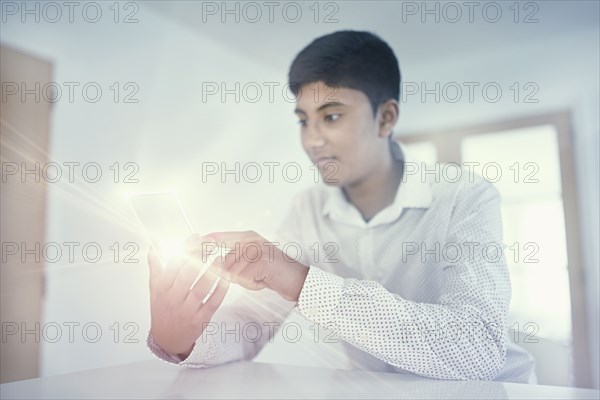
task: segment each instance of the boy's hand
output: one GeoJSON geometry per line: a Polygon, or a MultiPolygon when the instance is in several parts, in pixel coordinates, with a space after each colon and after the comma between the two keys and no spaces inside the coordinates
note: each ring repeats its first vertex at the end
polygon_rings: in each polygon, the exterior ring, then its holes
{"type": "Polygon", "coordinates": [[[297,301],[305,281],[308,271],[308,267],[301,264],[280,250],[274,243],[269,241],[254,231],[244,232],[220,232],[207,235],[219,246],[232,249],[225,257],[218,256],[213,264],[223,271],[222,275],[231,281],[251,290],[259,290],[265,288],[269,288],[277,292],[280,296],[289,301],[297,301]]]}
{"type": "Polygon", "coordinates": [[[151,329],[151,334],[156,344],[169,354],[187,358],[193,349],[195,342],[222,302],[229,287],[229,281],[221,279],[209,299],[203,304],[203,300],[219,277],[218,267],[214,265],[208,269],[191,290],[190,289],[199,272],[206,255],[202,254],[202,239],[196,234],[188,242],[188,250],[184,256],[169,262],[168,268],[163,268],[155,250],[151,249],[148,256],[150,271],[151,329]]]}

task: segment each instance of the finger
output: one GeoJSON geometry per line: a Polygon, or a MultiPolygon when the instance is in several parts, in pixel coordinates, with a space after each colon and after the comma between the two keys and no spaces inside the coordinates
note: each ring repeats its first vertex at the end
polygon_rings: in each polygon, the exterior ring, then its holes
{"type": "Polygon", "coordinates": [[[194,233],[191,235],[185,240],[184,245],[184,251],[186,252],[193,251],[201,247],[203,242],[206,241],[206,237],[198,233],[194,233]]]}
{"type": "Polygon", "coordinates": [[[236,244],[239,246],[243,247],[243,244],[251,242],[257,243],[261,247],[266,240],[262,236],[257,233],[253,231],[244,231],[242,232],[214,232],[209,235],[212,238],[221,246],[224,246],[228,248],[235,248],[236,244]]]}
{"type": "Polygon", "coordinates": [[[215,255],[220,254],[220,249],[218,244],[213,238],[208,235],[203,236],[197,233],[195,233],[187,238],[184,244],[185,254],[191,256],[195,256],[200,258],[204,264],[209,259],[215,255]]]}
{"type": "Polygon", "coordinates": [[[150,287],[154,288],[158,282],[159,276],[161,275],[163,268],[162,263],[158,256],[156,249],[152,245],[150,247],[147,258],[148,263],[149,267],[149,275],[150,287]]]}
{"type": "Polygon", "coordinates": [[[221,275],[230,281],[244,286],[253,285],[250,287],[256,287],[255,282],[263,281],[266,277],[263,272],[260,253],[261,249],[254,246],[248,246],[247,251],[241,251],[242,254],[237,254],[235,251],[240,249],[231,250],[223,259],[217,260],[219,266],[222,271],[221,275]]]}
{"type": "Polygon", "coordinates": [[[235,265],[241,262],[245,261],[243,256],[236,251],[239,249],[231,249],[230,251],[223,255],[223,253],[214,260],[214,264],[220,272],[221,276],[228,280],[232,279],[231,278],[231,274],[230,272],[235,265]]]}
{"type": "Polygon", "coordinates": [[[219,272],[220,272],[218,267],[214,263],[195,283],[191,289],[185,301],[195,304],[193,307],[198,307],[214,287],[215,283],[221,278],[219,272]]]}
{"type": "Polygon", "coordinates": [[[172,290],[174,291],[174,299],[178,302],[183,302],[187,296],[193,283],[197,278],[202,268],[202,261],[198,254],[187,256],[184,264],[180,270],[173,284],[172,290]]]}
{"type": "Polygon", "coordinates": [[[204,236],[202,240],[201,246],[201,250],[202,260],[206,263],[211,261],[215,258],[222,253],[222,249],[220,248],[218,243],[210,236],[204,236]]]}
{"type": "Polygon", "coordinates": [[[235,263],[229,271],[230,281],[249,289],[256,290],[268,286],[266,281],[267,277],[259,266],[259,264],[252,263],[245,261],[246,262],[235,263]]]}
{"type": "Polygon", "coordinates": [[[171,289],[184,263],[184,258],[180,256],[179,257],[175,257],[167,263],[167,266],[163,270],[160,275],[158,281],[157,288],[162,291],[166,291],[171,289]]]}
{"type": "Polygon", "coordinates": [[[197,313],[194,318],[199,319],[203,322],[207,322],[207,320],[210,320],[216,311],[221,305],[228,291],[230,284],[227,280],[220,279],[213,293],[207,300],[199,309],[197,313]]]}

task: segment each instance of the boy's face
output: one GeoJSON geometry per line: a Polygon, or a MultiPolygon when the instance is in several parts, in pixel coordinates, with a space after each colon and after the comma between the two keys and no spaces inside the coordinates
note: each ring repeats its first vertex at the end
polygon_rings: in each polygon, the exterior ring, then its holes
{"type": "Polygon", "coordinates": [[[296,107],[295,112],[300,120],[302,144],[312,162],[316,163],[323,180],[326,184],[342,187],[350,187],[359,183],[369,175],[380,161],[383,141],[387,141],[387,137],[380,137],[377,120],[374,116],[368,97],[362,92],[354,89],[329,87],[322,82],[316,82],[302,86],[296,99],[296,107]]]}

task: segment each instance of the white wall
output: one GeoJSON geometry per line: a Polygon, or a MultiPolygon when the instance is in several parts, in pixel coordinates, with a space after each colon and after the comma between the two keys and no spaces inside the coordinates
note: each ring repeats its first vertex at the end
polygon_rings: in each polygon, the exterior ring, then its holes
{"type": "MultiPolygon", "coordinates": [[[[50,184],[48,242],[97,241],[106,249],[113,242],[141,241],[121,193],[175,187],[200,231],[252,228],[266,233],[274,228],[293,194],[312,183],[307,169],[301,182],[289,185],[278,175],[276,184],[220,184],[214,179],[203,185],[199,175],[203,161],[294,161],[308,165],[301,149],[291,105],[278,95],[272,104],[264,99],[255,104],[211,101],[203,103],[200,95],[202,82],[285,82],[287,71],[278,67],[288,65],[297,47],[271,52],[274,59],[248,56],[252,49],[238,49],[207,28],[161,16],[151,7],[141,7],[138,25],[115,24],[107,19],[98,24],[25,24],[8,22],[2,26],[2,41],[48,59],[55,63],[56,81],[100,82],[105,90],[113,82],[135,81],[140,87],[139,104],[57,102],[54,113],[51,154],[56,161],[99,161],[107,175],[112,162],[136,162],[140,167],[138,184],[112,183],[107,179],[95,184],[50,184]]],[[[387,14],[380,10],[370,19],[348,16],[329,30],[355,27],[373,29],[390,41],[400,59],[405,82],[442,82],[498,82],[505,91],[514,82],[535,82],[539,87],[538,104],[515,103],[507,91],[498,103],[483,102],[480,95],[474,103],[422,102],[416,95],[403,103],[398,133],[448,128],[566,109],[574,110],[577,171],[581,193],[582,237],[586,238],[585,263],[589,293],[590,338],[599,338],[598,325],[598,112],[598,25],[554,33],[541,21],[549,35],[501,43],[479,39],[470,51],[456,58],[448,48],[454,45],[443,37],[384,34],[401,28],[396,21],[377,22],[387,14]],[[421,59],[415,46],[428,56],[421,59]],[[443,56],[435,58],[437,48],[443,56]]],[[[48,265],[46,322],[98,322],[105,334],[97,344],[86,343],[78,330],[74,342],[44,343],[42,375],[53,374],[148,358],[144,343],[148,322],[147,273],[142,250],[139,264],[110,263],[76,265],[66,262],[48,265]],[[110,325],[132,321],[139,325],[138,344],[114,342],[110,325]]],[[[311,24],[297,29],[290,42],[306,43],[316,36],[311,24]]],[[[486,27],[476,23],[462,26],[466,37],[479,35],[486,27]]],[[[592,376],[598,377],[598,345],[593,339],[589,349],[595,364],[592,376]]],[[[241,40],[253,31],[245,24],[231,26],[241,40]]],[[[269,36],[253,40],[264,55],[269,36]]],[[[274,359],[279,351],[272,347],[262,356],[274,359]]],[[[271,32],[274,42],[281,43],[281,35],[271,32]]]]}
{"type": "MultiPolygon", "coordinates": [[[[276,185],[261,185],[266,197],[255,195],[258,184],[222,185],[213,176],[206,185],[201,182],[201,163],[207,161],[296,161],[305,164],[296,133],[291,106],[286,103],[228,104],[225,114],[219,101],[202,103],[200,93],[202,81],[284,81],[285,71],[276,73],[189,29],[142,8],[139,24],[120,25],[104,20],[97,24],[6,24],[3,28],[3,42],[50,60],[55,64],[55,82],[99,82],[105,91],[114,82],[135,82],[139,85],[138,104],[113,103],[106,94],[96,105],[78,98],[73,104],[63,100],[56,103],[53,118],[51,156],[57,162],[98,162],[107,178],[92,184],[82,180],[49,184],[49,214],[47,242],[98,242],[107,261],[91,264],[83,261],[71,263],[66,256],[60,262],[48,264],[45,323],[63,326],[63,337],[55,343],[43,342],[42,376],[149,358],[145,343],[149,322],[145,247],[140,248],[137,264],[113,263],[109,246],[116,241],[122,245],[131,241],[143,244],[123,193],[173,188],[177,190],[197,229],[203,231],[251,228],[265,232],[272,231],[298,185],[285,184],[280,174],[276,185]],[[113,183],[109,167],[115,162],[137,162],[139,183],[113,183]],[[87,322],[96,322],[104,332],[98,343],[87,343],[80,329],[87,322]],[[124,334],[133,332],[133,328],[125,330],[126,322],[134,322],[140,331],[130,336],[140,343],[124,343],[124,334]],[[72,344],[68,339],[67,322],[79,322],[72,344]],[[115,322],[120,323],[118,344],[114,344],[115,322]],[[269,149],[277,149],[277,157],[273,158],[269,149]]],[[[88,333],[92,339],[96,332],[91,328],[88,333]]],[[[54,331],[48,330],[48,337],[54,337],[54,331]]]]}

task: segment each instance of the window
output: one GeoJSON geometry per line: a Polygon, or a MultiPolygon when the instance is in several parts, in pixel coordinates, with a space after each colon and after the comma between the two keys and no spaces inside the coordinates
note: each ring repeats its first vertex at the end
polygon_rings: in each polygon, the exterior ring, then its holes
{"type": "Polygon", "coordinates": [[[571,342],[571,308],[564,218],[561,185],[560,162],[556,129],[551,124],[507,131],[466,137],[462,142],[462,162],[495,184],[502,196],[502,211],[506,260],[510,269],[513,292],[511,303],[510,327],[522,333],[524,325],[529,323],[526,333],[531,333],[566,344],[571,342]]]}
{"type": "Polygon", "coordinates": [[[573,356],[572,367],[576,385],[586,387],[591,382],[588,343],[585,291],[581,262],[581,243],[579,237],[579,221],[571,139],[571,118],[568,112],[557,113],[525,118],[491,124],[432,133],[425,132],[399,135],[400,140],[426,162],[457,163],[476,172],[495,184],[502,197],[502,214],[504,229],[505,256],[511,273],[512,295],[508,327],[519,333],[552,340],[568,348],[573,356]]]}

